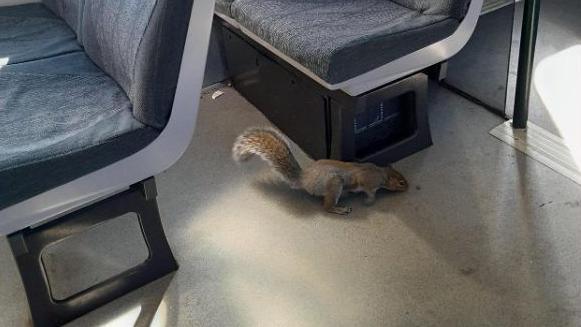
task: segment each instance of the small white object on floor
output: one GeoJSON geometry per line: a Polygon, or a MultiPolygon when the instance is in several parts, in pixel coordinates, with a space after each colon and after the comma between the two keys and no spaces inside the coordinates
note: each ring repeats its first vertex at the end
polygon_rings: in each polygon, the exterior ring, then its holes
{"type": "Polygon", "coordinates": [[[224,94],[224,92],[220,90],[215,91],[212,95],[212,99],[215,100],[224,94]]]}

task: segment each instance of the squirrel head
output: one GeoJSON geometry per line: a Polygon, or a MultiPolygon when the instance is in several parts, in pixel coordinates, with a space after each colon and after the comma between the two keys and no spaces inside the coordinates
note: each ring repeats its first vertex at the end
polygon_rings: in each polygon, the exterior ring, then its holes
{"type": "Polygon", "coordinates": [[[406,179],[398,172],[390,166],[388,166],[383,168],[384,174],[384,179],[382,187],[390,191],[395,191],[402,192],[408,190],[408,183],[406,179]]]}

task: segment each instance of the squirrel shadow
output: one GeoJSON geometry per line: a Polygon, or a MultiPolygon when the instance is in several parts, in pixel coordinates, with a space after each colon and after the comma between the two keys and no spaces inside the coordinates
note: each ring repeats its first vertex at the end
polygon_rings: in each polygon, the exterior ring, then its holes
{"type": "MultiPolygon", "coordinates": [[[[291,189],[286,183],[270,173],[266,173],[258,176],[252,183],[253,187],[285,208],[291,215],[301,218],[308,218],[317,215],[323,215],[330,218],[339,219],[356,220],[367,219],[368,215],[372,209],[374,205],[368,206],[363,204],[363,196],[360,194],[346,194],[340,199],[340,204],[349,207],[353,207],[353,212],[347,215],[339,215],[326,212],[323,207],[323,198],[310,195],[303,190],[291,189]]],[[[380,197],[384,197],[383,193],[380,197]]]]}
{"type": "Polygon", "coordinates": [[[316,197],[311,196],[302,190],[291,189],[284,181],[282,181],[271,174],[261,174],[252,182],[252,186],[259,191],[266,197],[273,199],[277,203],[285,207],[286,210],[293,216],[301,218],[306,218],[314,216],[322,211],[322,200],[316,197]]]}

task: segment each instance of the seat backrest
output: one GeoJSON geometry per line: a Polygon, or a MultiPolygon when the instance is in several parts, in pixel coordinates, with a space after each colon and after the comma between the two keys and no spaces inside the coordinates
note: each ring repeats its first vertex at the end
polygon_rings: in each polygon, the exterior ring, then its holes
{"type": "Polygon", "coordinates": [[[67,23],[75,32],[79,32],[82,21],[83,3],[84,5],[85,0],[43,0],[43,3],[56,14],[67,22],[67,23]]]}
{"type": "Polygon", "coordinates": [[[391,0],[397,3],[408,8],[420,11],[426,14],[442,15],[446,15],[460,19],[463,18],[467,10],[470,0],[391,0]]]}
{"type": "Polygon", "coordinates": [[[44,0],[46,5],[70,24],[77,33],[82,46],[93,62],[109,75],[123,88],[133,105],[133,113],[136,119],[147,125],[160,129],[167,123],[172,107],[193,0],[44,0]],[[76,12],[80,13],[76,20],[78,25],[73,25],[76,12]]]}

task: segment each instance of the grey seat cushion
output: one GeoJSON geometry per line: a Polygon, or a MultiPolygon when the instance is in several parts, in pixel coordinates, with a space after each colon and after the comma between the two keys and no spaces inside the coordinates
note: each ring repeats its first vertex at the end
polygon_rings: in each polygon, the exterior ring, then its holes
{"type": "Polygon", "coordinates": [[[73,0],[44,0],[51,10],[40,4],[26,5],[0,8],[0,127],[0,210],[116,162],[140,150],[155,139],[163,128],[171,110],[191,8],[192,0],[105,0],[95,1],[73,0]]]}
{"type": "MultiPolygon", "coordinates": [[[[131,102],[118,84],[100,69],[81,51],[57,52],[31,60],[12,62],[0,67],[0,141],[0,209],[96,170],[139,150],[154,139],[158,131],[146,127],[133,117],[131,102]]],[[[60,22],[61,30],[74,39],[74,33],[58,18],[40,4],[1,8],[2,17],[40,17],[60,22]]],[[[23,32],[12,39],[15,44],[28,39],[23,32]]],[[[18,26],[29,27],[28,21],[18,26]]]]}
{"type": "Polygon", "coordinates": [[[232,15],[238,22],[277,49],[298,62],[329,83],[337,83],[359,75],[445,38],[453,33],[459,24],[459,20],[448,14],[427,14],[388,0],[236,0],[232,6],[232,15]]]}
{"type": "Polygon", "coordinates": [[[215,5],[215,10],[220,13],[231,17],[231,7],[235,0],[216,0],[215,5]]]}
{"type": "Polygon", "coordinates": [[[0,67],[9,65],[57,56],[63,54],[82,51],[81,47],[76,40],[76,35],[69,27],[66,23],[56,16],[41,4],[29,4],[27,5],[4,7],[0,7],[0,67]]]}
{"type": "Polygon", "coordinates": [[[61,74],[76,74],[81,73],[85,74],[92,73],[102,73],[102,71],[88,58],[84,52],[73,52],[57,56],[19,63],[6,65],[0,67],[0,73],[12,72],[23,73],[61,74]]]}
{"type": "Polygon", "coordinates": [[[45,59],[6,66],[0,69],[0,127],[0,181],[0,209],[4,208],[99,169],[134,153],[146,146],[158,136],[159,131],[145,126],[133,118],[129,100],[123,91],[110,77],[104,74],[82,51],[45,59]]]}
{"type": "Polygon", "coordinates": [[[62,54],[84,51],[98,67],[113,78],[127,94],[133,106],[133,114],[136,119],[149,126],[162,130],[170,117],[193,0],[101,0],[97,1],[83,0],[44,0],[43,4],[35,4],[0,8],[0,65],[7,65],[54,57],[62,54]]]}
{"type": "Polygon", "coordinates": [[[23,165],[45,160],[96,146],[108,140],[144,126],[132,117],[131,104],[125,94],[113,80],[103,73],[76,74],[57,74],[6,72],[0,71],[0,143],[0,171],[15,168],[23,165]]]}

